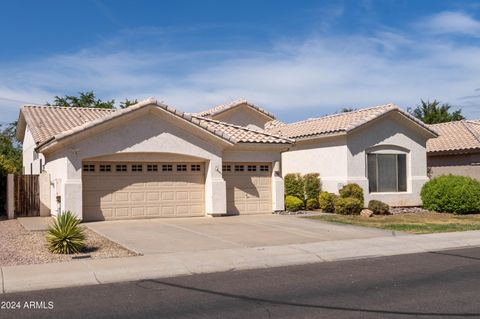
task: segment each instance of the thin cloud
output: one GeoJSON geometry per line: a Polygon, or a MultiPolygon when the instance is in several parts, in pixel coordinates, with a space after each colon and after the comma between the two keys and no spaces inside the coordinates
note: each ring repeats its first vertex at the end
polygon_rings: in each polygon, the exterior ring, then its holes
{"type": "MultiPolygon", "coordinates": [[[[429,100],[437,99],[463,108],[464,113],[469,117],[480,118],[477,103],[459,99],[471,94],[472,88],[477,88],[480,71],[480,46],[473,42],[466,43],[456,42],[454,38],[444,39],[440,42],[431,37],[389,29],[370,35],[337,36],[313,35],[303,40],[285,39],[274,41],[265,49],[190,50],[186,51],[150,46],[138,51],[117,48],[110,50],[101,45],[68,55],[57,55],[16,65],[1,65],[0,96],[10,100],[50,102],[54,95],[75,94],[80,91],[94,90],[100,98],[122,100],[126,97],[140,99],[153,96],[185,111],[196,111],[240,97],[244,97],[280,115],[283,120],[291,121],[333,112],[342,107],[351,106],[359,107],[394,102],[406,108],[417,105],[420,99],[429,100]]],[[[3,116],[15,119],[18,114],[18,103],[0,99],[0,106],[3,116]]]]}
{"type": "Polygon", "coordinates": [[[480,21],[467,14],[463,12],[449,11],[445,11],[434,15],[430,17],[422,24],[425,29],[430,32],[436,34],[461,34],[473,36],[480,37],[480,21]]]}

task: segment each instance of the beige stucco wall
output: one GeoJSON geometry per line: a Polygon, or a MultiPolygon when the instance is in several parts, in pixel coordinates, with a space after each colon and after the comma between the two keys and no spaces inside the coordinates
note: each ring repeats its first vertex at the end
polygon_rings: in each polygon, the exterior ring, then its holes
{"type": "Polygon", "coordinates": [[[24,139],[22,145],[22,153],[24,173],[28,175],[31,174],[40,174],[40,160],[44,165],[45,161],[43,154],[38,154],[38,158],[34,160],[34,151],[36,146],[31,132],[27,125],[25,132],[24,139]]]}
{"type": "Polygon", "coordinates": [[[263,129],[266,123],[272,120],[272,119],[254,110],[250,107],[246,105],[240,105],[212,117],[212,119],[229,123],[250,128],[255,129],[263,129]]]}
{"type": "Polygon", "coordinates": [[[50,216],[51,198],[51,187],[50,182],[51,182],[49,173],[43,172],[39,175],[39,190],[40,212],[40,216],[44,217],[49,216],[50,216]]]}
{"type": "MultiPolygon", "coordinates": [[[[241,159],[248,158],[252,160],[279,161],[281,150],[266,152],[248,150],[232,151],[236,149],[230,147],[230,151],[223,152],[229,144],[187,123],[161,111],[151,111],[151,113],[139,112],[133,117],[122,118],[105,129],[96,132],[90,137],[79,138],[72,143],[64,146],[55,151],[46,154],[47,163],[44,169],[50,174],[52,183],[51,199],[52,215],[57,213],[56,195],[62,196],[60,211],[69,210],[82,217],[82,161],[87,160],[105,160],[148,161],[153,160],[162,161],[180,161],[184,160],[205,162],[206,167],[205,190],[205,209],[207,215],[220,215],[226,213],[226,185],[221,173],[223,156],[232,159],[241,159]]],[[[282,188],[278,187],[276,191],[280,193],[281,201],[274,205],[283,207],[283,181],[281,181],[282,188]]]]}
{"type": "Polygon", "coordinates": [[[322,190],[336,193],[345,183],[358,183],[364,190],[366,203],[372,199],[381,200],[393,206],[412,206],[421,205],[419,193],[423,185],[428,179],[426,165],[426,138],[416,124],[411,123],[394,112],[346,135],[333,137],[326,137],[309,141],[298,141],[289,151],[282,154],[282,174],[293,173],[297,172],[303,174],[314,172],[319,173],[322,185],[322,190]],[[400,193],[369,193],[367,174],[366,159],[367,150],[382,150],[382,152],[396,152],[401,151],[407,153],[407,175],[408,191],[400,193]]]}
{"type": "Polygon", "coordinates": [[[427,165],[430,171],[430,176],[432,177],[449,174],[468,176],[473,178],[480,179],[480,153],[471,153],[469,154],[456,154],[434,155],[427,155],[427,165]]]}
{"type": "Polygon", "coordinates": [[[289,173],[299,173],[303,174],[312,173],[319,173],[322,185],[322,190],[337,193],[339,184],[345,184],[348,178],[347,169],[347,153],[346,136],[337,136],[333,137],[329,137],[307,141],[299,141],[287,152],[282,153],[282,175],[284,176],[289,173]]]}
{"type": "Polygon", "coordinates": [[[421,188],[428,179],[427,175],[426,156],[426,138],[416,125],[402,118],[400,114],[396,113],[392,113],[388,115],[370,123],[349,135],[347,140],[348,152],[348,183],[358,183],[364,189],[366,202],[372,199],[382,200],[392,206],[414,206],[421,205],[421,201],[419,196],[421,188]],[[366,161],[366,155],[369,150],[375,150],[387,153],[391,152],[398,153],[407,153],[407,192],[377,193],[369,193],[368,189],[368,185],[366,161]]]}

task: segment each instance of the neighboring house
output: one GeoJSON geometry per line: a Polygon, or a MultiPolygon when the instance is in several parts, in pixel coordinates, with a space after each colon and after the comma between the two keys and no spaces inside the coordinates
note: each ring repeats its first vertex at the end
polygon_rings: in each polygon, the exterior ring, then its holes
{"type": "Polygon", "coordinates": [[[437,136],[435,132],[420,121],[393,104],[380,106],[306,120],[295,123],[274,126],[267,129],[267,132],[290,138],[296,141],[289,151],[282,154],[282,174],[298,172],[303,174],[313,172],[319,172],[323,190],[337,193],[342,186],[348,183],[357,183],[364,189],[366,202],[375,198],[394,206],[413,206],[421,204],[419,193],[423,184],[428,180],[426,165],[426,144],[428,139],[437,136]]]}
{"type": "Polygon", "coordinates": [[[446,174],[452,174],[469,176],[480,180],[480,121],[463,120],[461,121],[450,122],[431,125],[429,126],[438,133],[438,137],[428,141],[427,146],[427,164],[429,171],[429,175],[433,177],[446,174]]]}
{"type": "Polygon", "coordinates": [[[17,138],[23,142],[25,174],[48,174],[51,190],[44,205],[49,207],[54,215],[61,211],[70,210],[86,221],[137,218],[269,213],[284,209],[283,176],[289,173],[320,173],[323,190],[334,192],[347,183],[358,183],[365,191],[365,200],[378,199],[394,206],[420,205],[419,191],[427,178],[426,159],[426,144],[428,139],[437,136],[434,131],[398,107],[391,104],[287,124],[277,121],[274,115],[244,100],[223,105],[195,114],[182,113],[151,98],[125,109],[115,110],[25,105],[21,109],[17,130],[17,138]]]}
{"type": "MultiPolygon", "coordinates": [[[[286,151],[293,142],[289,139],[235,125],[217,121],[214,114],[208,119],[180,112],[153,99],[149,99],[125,109],[114,110],[26,105],[21,108],[17,130],[17,138],[23,142],[24,168],[26,173],[38,174],[41,170],[50,177],[51,185],[50,200],[42,204],[50,208],[54,216],[60,211],[70,210],[86,221],[155,217],[201,216],[210,215],[268,213],[284,209],[283,181],[280,170],[281,152],[286,151]]],[[[273,119],[268,115],[254,116],[254,123],[259,125],[257,118],[273,119]]],[[[263,112],[252,106],[252,114],[263,112]]]]}
{"type": "Polygon", "coordinates": [[[208,118],[241,126],[246,127],[251,129],[262,130],[264,129],[266,124],[275,120],[275,116],[263,109],[250,103],[244,99],[240,99],[231,103],[220,105],[202,112],[196,113],[197,116],[208,118]]]}

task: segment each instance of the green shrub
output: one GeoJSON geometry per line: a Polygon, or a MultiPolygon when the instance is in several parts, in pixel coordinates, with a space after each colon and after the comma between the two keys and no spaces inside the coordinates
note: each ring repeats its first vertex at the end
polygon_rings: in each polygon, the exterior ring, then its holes
{"type": "Polygon", "coordinates": [[[381,215],[388,215],[389,213],[389,209],[390,209],[389,205],[381,201],[377,200],[370,200],[368,204],[368,209],[370,209],[374,214],[381,215]]]}
{"type": "Polygon", "coordinates": [[[320,178],[318,173],[311,173],[304,175],[303,179],[304,179],[305,194],[308,200],[309,199],[313,199],[317,200],[321,190],[320,178]]]}
{"type": "Polygon", "coordinates": [[[344,197],[338,197],[335,201],[335,211],[337,214],[346,215],[359,215],[363,208],[363,206],[361,202],[360,199],[352,197],[342,198],[344,197]]]}
{"type": "Polygon", "coordinates": [[[308,198],[306,202],[306,208],[307,210],[311,210],[318,209],[319,208],[319,204],[318,199],[314,198],[308,198]]]}
{"type": "Polygon", "coordinates": [[[362,209],[364,206],[364,197],[363,190],[358,184],[354,183],[349,183],[351,184],[344,185],[339,191],[340,197],[344,198],[348,198],[351,197],[359,199],[361,203],[362,209]]]}
{"type": "Polygon", "coordinates": [[[335,206],[334,208],[336,197],[337,199],[337,195],[327,192],[321,192],[319,196],[319,208],[326,212],[333,213],[335,210],[335,206]]]}
{"type": "Polygon", "coordinates": [[[49,227],[47,235],[48,249],[53,253],[66,254],[79,253],[84,246],[85,239],[84,228],[79,225],[80,221],[72,212],[69,211],[59,214],[52,224],[49,227]]]}
{"type": "Polygon", "coordinates": [[[421,198],[425,209],[441,212],[445,212],[459,214],[476,213],[480,212],[480,181],[474,179],[469,177],[452,175],[444,175],[442,176],[436,177],[424,184],[421,191],[421,198]]]}
{"type": "Polygon", "coordinates": [[[288,196],[294,196],[298,198],[303,200],[304,196],[304,181],[302,177],[299,173],[291,173],[286,175],[284,179],[285,191],[285,195],[288,196]]]}
{"type": "Polygon", "coordinates": [[[291,212],[295,212],[302,209],[303,207],[303,201],[297,197],[289,195],[285,197],[285,204],[286,210],[291,212]]]}

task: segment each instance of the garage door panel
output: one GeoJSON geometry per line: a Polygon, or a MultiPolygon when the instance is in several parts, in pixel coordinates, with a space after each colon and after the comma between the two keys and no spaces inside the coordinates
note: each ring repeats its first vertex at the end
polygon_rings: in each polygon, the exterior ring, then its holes
{"type": "Polygon", "coordinates": [[[133,207],[132,206],[131,211],[132,216],[137,217],[146,215],[145,214],[145,207],[133,207]]]}
{"type": "Polygon", "coordinates": [[[130,195],[130,201],[135,204],[137,202],[145,202],[145,193],[141,192],[131,192],[130,195]]]}
{"type": "MultiPolygon", "coordinates": [[[[96,172],[83,172],[83,205],[85,220],[124,219],[148,217],[202,216],[205,214],[204,201],[204,165],[201,164],[201,171],[175,171],[177,165],[173,164],[173,171],[147,171],[147,164],[143,163],[143,171],[131,171],[132,163],[111,163],[112,171],[108,172],[102,172],[98,171],[99,163],[88,163],[96,166],[96,172]],[[113,171],[117,165],[127,165],[129,171],[113,171]]],[[[162,164],[157,164],[157,168],[161,170],[162,164]]],[[[187,168],[192,166],[188,163],[187,168]]]]}
{"type": "Polygon", "coordinates": [[[174,216],[175,212],[175,207],[173,206],[163,206],[165,207],[161,207],[161,215],[164,216],[174,216]]]}
{"type": "MultiPolygon", "coordinates": [[[[113,198],[114,196],[114,200],[117,202],[128,202],[129,200],[129,193],[127,192],[116,192],[113,196],[110,194],[105,195],[103,198],[105,198],[105,202],[113,202],[113,198]]],[[[103,203],[103,199],[102,198],[102,203],[103,203]]]]}
{"type": "Polygon", "coordinates": [[[174,200],[175,196],[175,193],[170,191],[166,191],[168,192],[162,192],[161,195],[162,200],[166,201],[171,200],[169,201],[174,200]]]}
{"type": "Polygon", "coordinates": [[[146,194],[147,198],[146,196],[148,202],[154,202],[160,200],[160,192],[147,192],[146,194]]]}
{"type": "Polygon", "coordinates": [[[188,192],[182,191],[177,191],[175,195],[175,199],[177,200],[184,201],[182,200],[187,200],[189,199],[188,192]]]}
{"type": "Polygon", "coordinates": [[[117,217],[125,217],[129,216],[130,212],[130,209],[127,207],[117,207],[115,208],[114,209],[114,216],[117,217]]]}

